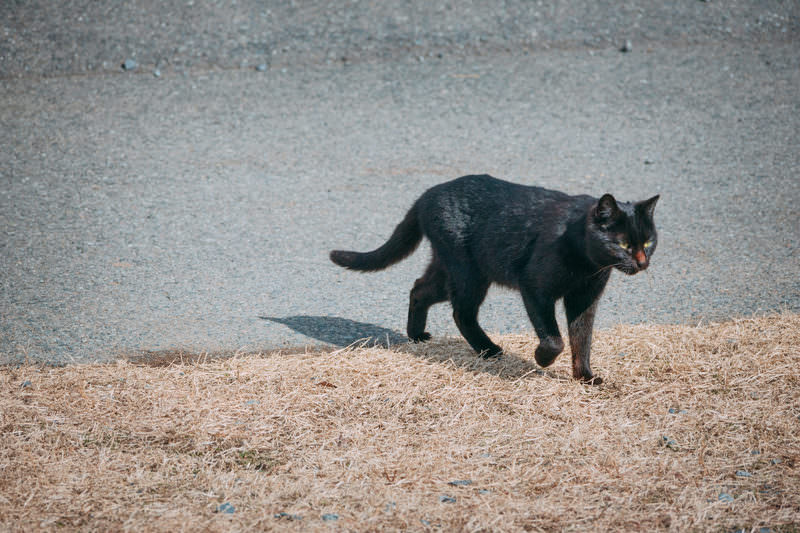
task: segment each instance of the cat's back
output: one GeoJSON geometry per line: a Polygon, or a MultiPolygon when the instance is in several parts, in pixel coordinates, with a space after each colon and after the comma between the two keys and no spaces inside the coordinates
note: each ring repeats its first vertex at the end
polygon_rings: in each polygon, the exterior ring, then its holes
{"type": "Polygon", "coordinates": [[[432,187],[419,198],[417,205],[422,231],[433,241],[449,242],[455,244],[475,241],[477,235],[491,230],[497,238],[503,239],[505,233],[519,234],[525,226],[530,227],[530,222],[540,218],[555,204],[566,202],[570,197],[564,193],[547,189],[513,183],[484,174],[464,176],[432,187]]]}
{"type": "Polygon", "coordinates": [[[565,203],[574,198],[562,192],[541,187],[524,185],[499,179],[486,174],[480,175],[468,175],[434,186],[424,193],[420,200],[424,205],[423,209],[432,211],[453,210],[474,216],[484,214],[514,211],[516,207],[529,213],[533,209],[555,203],[565,203]]]}
{"type": "Polygon", "coordinates": [[[474,241],[477,235],[485,236],[502,241],[506,239],[518,239],[523,233],[533,238],[537,233],[556,234],[572,220],[584,216],[594,199],[587,195],[572,196],[560,191],[534,186],[513,183],[484,174],[464,176],[432,187],[421,196],[417,205],[423,232],[430,237],[437,234],[457,242],[474,241]]]}
{"type": "Polygon", "coordinates": [[[443,201],[447,203],[457,200],[465,206],[468,204],[473,206],[484,203],[496,201],[507,202],[509,198],[517,197],[521,194],[527,195],[535,188],[510,182],[493,177],[487,174],[480,175],[466,175],[437,185],[427,190],[420,199],[429,203],[439,203],[443,201]]]}

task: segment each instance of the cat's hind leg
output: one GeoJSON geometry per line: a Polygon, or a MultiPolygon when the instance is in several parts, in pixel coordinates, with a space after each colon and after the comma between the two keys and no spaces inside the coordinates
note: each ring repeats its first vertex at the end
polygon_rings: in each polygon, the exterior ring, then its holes
{"type": "Polygon", "coordinates": [[[423,342],[428,340],[432,337],[425,329],[428,311],[431,305],[447,300],[446,274],[435,254],[423,276],[417,279],[410,293],[410,298],[408,315],[407,330],[408,337],[415,342],[423,342]]]}
{"type": "Polygon", "coordinates": [[[449,294],[453,309],[453,317],[459,330],[473,349],[484,358],[496,357],[503,350],[489,339],[478,323],[477,318],[479,308],[485,297],[490,283],[475,270],[462,264],[451,270],[447,270],[450,274],[449,287],[449,294]]]}

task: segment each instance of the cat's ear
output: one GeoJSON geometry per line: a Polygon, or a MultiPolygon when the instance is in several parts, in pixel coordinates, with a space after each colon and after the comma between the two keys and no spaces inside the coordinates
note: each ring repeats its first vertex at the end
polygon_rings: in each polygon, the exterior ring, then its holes
{"type": "Polygon", "coordinates": [[[607,225],[618,217],[620,210],[615,199],[611,194],[604,194],[598,202],[595,208],[595,217],[598,222],[603,225],[607,225]]]}
{"type": "Polygon", "coordinates": [[[661,195],[657,195],[649,199],[635,204],[636,211],[645,215],[651,219],[653,218],[654,210],[656,204],[660,196],[661,195]]]}

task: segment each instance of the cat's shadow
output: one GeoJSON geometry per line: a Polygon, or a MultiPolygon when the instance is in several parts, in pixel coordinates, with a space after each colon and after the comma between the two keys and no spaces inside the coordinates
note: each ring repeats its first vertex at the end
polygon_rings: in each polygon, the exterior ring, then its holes
{"type": "Polygon", "coordinates": [[[452,337],[440,338],[434,337],[431,341],[424,343],[411,343],[406,336],[396,331],[372,324],[360,322],[338,317],[298,315],[300,316],[280,317],[259,316],[259,318],[284,325],[305,336],[342,348],[352,345],[390,347],[394,350],[412,354],[428,361],[443,364],[453,364],[459,368],[475,372],[484,372],[504,379],[513,380],[535,376],[546,376],[551,379],[568,380],[570,377],[542,369],[532,361],[505,350],[500,357],[487,359],[479,358],[463,339],[452,337]]]}
{"type": "Polygon", "coordinates": [[[368,346],[380,346],[385,347],[408,343],[407,336],[392,330],[372,324],[364,323],[338,317],[297,315],[299,316],[279,317],[259,316],[259,318],[284,325],[304,336],[342,348],[357,343],[363,343],[368,346]]]}

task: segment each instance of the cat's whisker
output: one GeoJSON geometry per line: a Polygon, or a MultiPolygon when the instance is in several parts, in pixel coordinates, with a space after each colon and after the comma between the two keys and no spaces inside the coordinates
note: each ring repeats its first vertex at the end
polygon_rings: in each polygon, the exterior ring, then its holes
{"type": "Polygon", "coordinates": [[[590,277],[594,277],[597,276],[618,266],[621,266],[625,263],[615,263],[617,264],[613,264],[605,266],[601,268],[590,277]]]}
{"type": "Polygon", "coordinates": [[[592,273],[592,277],[596,276],[608,270],[614,266],[612,265],[608,266],[605,266],[601,268],[593,274],[592,273]]]}

